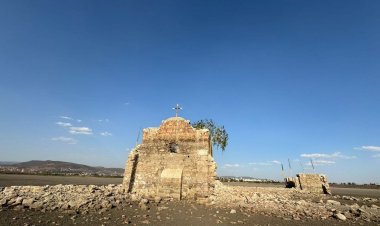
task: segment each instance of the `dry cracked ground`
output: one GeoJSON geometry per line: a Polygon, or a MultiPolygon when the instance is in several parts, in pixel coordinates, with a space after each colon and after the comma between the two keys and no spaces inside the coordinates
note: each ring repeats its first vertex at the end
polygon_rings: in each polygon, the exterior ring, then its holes
{"type": "Polygon", "coordinates": [[[343,196],[333,196],[310,193],[293,189],[232,186],[226,186],[217,181],[214,193],[207,204],[198,204],[194,202],[184,201],[162,200],[159,196],[152,200],[145,199],[136,195],[126,194],[122,186],[110,184],[106,186],[90,185],[17,186],[0,188],[0,225],[122,225],[243,225],[380,225],[380,199],[374,198],[343,196]]]}

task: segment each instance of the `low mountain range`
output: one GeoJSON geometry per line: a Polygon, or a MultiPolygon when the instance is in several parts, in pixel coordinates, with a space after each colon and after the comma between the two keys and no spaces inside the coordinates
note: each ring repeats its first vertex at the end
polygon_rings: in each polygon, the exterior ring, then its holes
{"type": "Polygon", "coordinates": [[[124,169],[120,168],[114,168],[96,167],[80,164],[68,162],[47,160],[46,161],[36,160],[30,161],[13,163],[15,162],[0,162],[0,173],[13,173],[36,174],[40,174],[63,175],[78,175],[101,176],[123,176],[124,169]]]}

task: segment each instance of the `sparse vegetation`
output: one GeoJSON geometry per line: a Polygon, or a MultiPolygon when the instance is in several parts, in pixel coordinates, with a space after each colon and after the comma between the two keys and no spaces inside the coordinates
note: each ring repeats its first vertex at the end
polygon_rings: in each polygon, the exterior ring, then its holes
{"type": "Polygon", "coordinates": [[[199,129],[208,129],[210,133],[212,145],[216,147],[217,149],[221,148],[222,151],[224,151],[228,144],[228,134],[224,126],[220,126],[215,124],[212,119],[203,119],[205,120],[200,120],[191,124],[193,127],[199,129]]]}

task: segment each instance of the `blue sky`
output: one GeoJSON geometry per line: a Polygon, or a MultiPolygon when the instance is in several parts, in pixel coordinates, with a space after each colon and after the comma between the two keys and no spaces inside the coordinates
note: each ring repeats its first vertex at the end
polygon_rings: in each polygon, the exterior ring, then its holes
{"type": "Polygon", "coordinates": [[[177,102],[183,106],[182,116],[192,121],[209,118],[225,126],[231,137],[226,152],[216,151],[214,157],[217,162],[219,175],[238,175],[277,179],[281,179],[280,162],[286,166],[289,157],[293,169],[285,173],[310,172],[309,160],[313,157],[317,172],[326,173],[333,182],[380,182],[380,95],[379,91],[380,83],[380,1],[144,1],[0,1],[0,161],[24,161],[34,159],[60,160],[102,166],[123,167],[129,151],[134,145],[140,128],[159,126],[160,121],[175,114],[171,109],[177,102]]]}

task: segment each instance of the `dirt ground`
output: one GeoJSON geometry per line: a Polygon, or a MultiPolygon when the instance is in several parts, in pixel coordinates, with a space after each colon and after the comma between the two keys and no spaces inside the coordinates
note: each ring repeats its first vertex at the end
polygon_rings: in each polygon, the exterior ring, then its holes
{"type": "Polygon", "coordinates": [[[127,208],[123,209],[114,208],[106,212],[100,213],[95,212],[87,214],[65,213],[61,211],[46,212],[44,213],[38,211],[26,210],[4,210],[0,212],[0,225],[4,226],[13,225],[21,226],[30,225],[100,225],[165,225],[169,226],[188,225],[200,226],[221,225],[240,225],[269,226],[287,226],[308,225],[312,226],[337,225],[377,225],[376,223],[360,222],[353,223],[339,221],[335,219],[329,219],[321,221],[303,219],[298,221],[294,220],[284,220],[283,218],[271,217],[259,214],[249,215],[239,211],[235,213],[230,213],[230,209],[208,207],[194,203],[182,202],[170,202],[165,204],[151,204],[149,210],[142,210],[137,207],[137,203],[127,208]]]}

